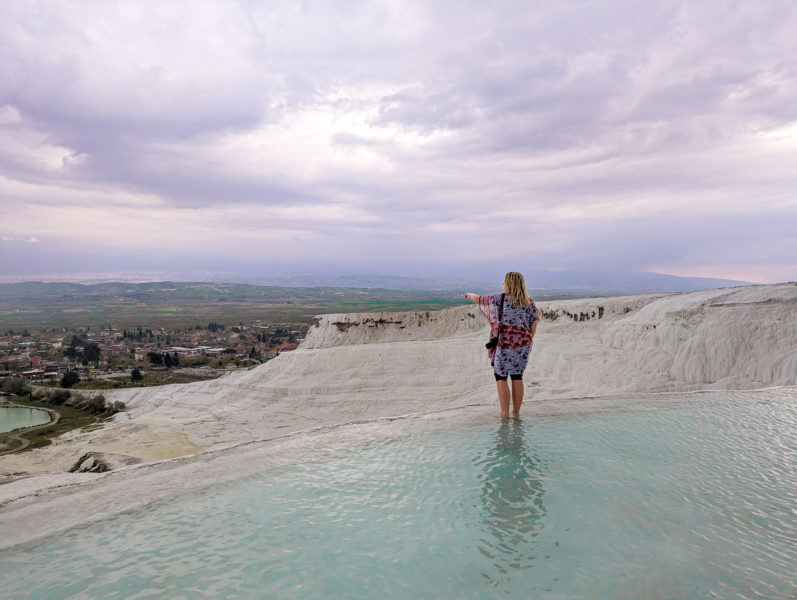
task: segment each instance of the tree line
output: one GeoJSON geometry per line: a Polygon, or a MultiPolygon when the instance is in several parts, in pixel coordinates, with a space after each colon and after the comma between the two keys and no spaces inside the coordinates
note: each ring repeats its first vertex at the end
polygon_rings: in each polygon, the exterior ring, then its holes
{"type": "Polygon", "coordinates": [[[64,351],[64,355],[71,359],[80,361],[84,366],[91,362],[98,363],[101,356],[101,350],[98,344],[90,341],[84,336],[73,335],[68,346],[64,351]]]}
{"type": "Polygon", "coordinates": [[[163,366],[170,368],[174,367],[178,369],[181,365],[179,355],[175,352],[171,354],[167,353],[153,352],[148,352],[147,357],[149,362],[154,365],[163,366]]]}

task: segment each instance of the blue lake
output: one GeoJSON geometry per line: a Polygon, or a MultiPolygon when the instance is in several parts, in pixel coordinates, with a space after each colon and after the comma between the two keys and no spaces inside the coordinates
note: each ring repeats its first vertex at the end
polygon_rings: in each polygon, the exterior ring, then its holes
{"type": "Polygon", "coordinates": [[[22,407],[0,407],[0,433],[4,433],[19,428],[27,427],[44,424],[50,422],[50,414],[46,411],[32,408],[22,407]]]}
{"type": "Polygon", "coordinates": [[[504,422],[467,408],[428,419],[348,426],[335,433],[319,434],[309,446],[273,444],[281,464],[222,485],[214,485],[0,552],[0,595],[4,598],[547,598],[795,598],[797,590],[797,389],[791,388],[756,392],[675,395],[646,407],[593,411],[504,422]]]}

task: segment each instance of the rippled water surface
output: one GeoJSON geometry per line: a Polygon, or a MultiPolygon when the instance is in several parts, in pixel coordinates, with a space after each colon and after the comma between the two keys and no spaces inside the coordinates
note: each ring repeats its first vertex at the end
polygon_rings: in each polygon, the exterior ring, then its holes
{"type": "Polygon", "coordinates": [[[22,407],[0,407],[0,433],[7,432],[18,428],[27,427],[44,424],[50,421],[49,413],[45,411],[32,408],[22,407]]]}
{"type": "Polygon", "coordinates": [[[273,452],[292,454],[278,468],[68,531],[45,541],[0,552],[0,595],[6,598],[236,598],[797,598],[797,396],[794,389],[735,394],[718,403],[721,394],[681,396],[649,407],[502,422],[463,409],[431,419],[353,426],[317,437],[311,447],[274,445],[273,452]]]}

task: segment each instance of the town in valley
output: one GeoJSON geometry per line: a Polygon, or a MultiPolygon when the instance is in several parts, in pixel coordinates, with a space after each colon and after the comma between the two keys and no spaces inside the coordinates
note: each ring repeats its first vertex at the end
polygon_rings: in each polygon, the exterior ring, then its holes
{"type": "Polygon", "coordinates": [[[307,323],[267,324],[261,321],[231,325],[216,322],[180,329],[135,327],[130,329],[112,324],[33,331],[27,329],[4,331],[0,336],[0,378],[21,377],[32,382],[60,382],[67,373],[74,373],[82,381],[107,380],[109,384],[101,387],[121,387],[122,383],[138,378],[132,373],[142,374],[160,371],[182,371],[190,373],[199,379],[215,376],[225,371],[252,367],[272,359],[280,354],[294,350],[303,339],[308,327],[307,323]]]}

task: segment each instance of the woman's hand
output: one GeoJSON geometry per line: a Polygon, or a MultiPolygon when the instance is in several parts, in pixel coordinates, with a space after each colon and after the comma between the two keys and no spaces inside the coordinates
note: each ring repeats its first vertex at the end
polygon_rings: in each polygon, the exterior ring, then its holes
{"type": "Polygon", "coordinates": [[[465,293],[465,298],[470,301],[474,303],[478,303],[479,299],[480,296],[476,294],[472,293],[465,293]]]}

